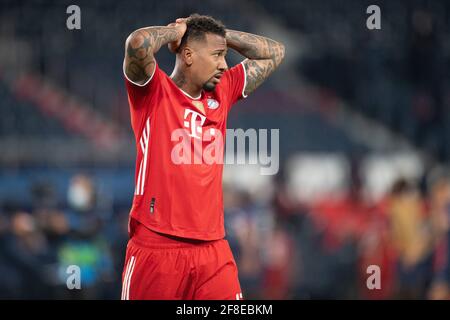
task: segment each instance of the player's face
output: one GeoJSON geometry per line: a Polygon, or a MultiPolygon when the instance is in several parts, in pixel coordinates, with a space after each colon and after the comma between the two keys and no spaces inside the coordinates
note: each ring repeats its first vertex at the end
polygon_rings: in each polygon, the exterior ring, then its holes
{"type": "Polygon", "coordinates": [[[204,90],[209,91],[213,91],[218,83],[219,83],[224,71],[227,69],[227,64],[225,58],[227,51],[226,39],[219,35],[207,33],[205,41],[202,41],[200,45],[192,65],[193,76],[202,84],[204,90]]]}

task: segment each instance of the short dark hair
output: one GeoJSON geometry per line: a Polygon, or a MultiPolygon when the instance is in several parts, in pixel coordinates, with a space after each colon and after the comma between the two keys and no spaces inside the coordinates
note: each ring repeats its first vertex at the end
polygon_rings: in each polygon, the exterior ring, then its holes
{"type": "Polygon", "coordinates": [[[219,35],[225,38],[226,34],[226,28],[223,23],[219,20],[217,20],[210,16],[204,15],[200,15],[195,13],[190,15],[187,19],[187,28],[185,33],[182,39],[180,44],[179,49],[183,47],[187,42],[189,40],[204,40],[206,33],[210,33],[219,35]]]}

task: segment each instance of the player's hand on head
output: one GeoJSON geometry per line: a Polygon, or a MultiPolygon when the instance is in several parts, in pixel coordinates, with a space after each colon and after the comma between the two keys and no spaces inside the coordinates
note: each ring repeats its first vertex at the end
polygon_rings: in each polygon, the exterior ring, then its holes
{"type": "Polygon", "coordinates": [[[187,28],[187,18],[179,18],[174,22],[168,24],[168,26],[172,26],[176,28],[179,34],[180,35],[178,40],[176,41],[170,42],[168,45],[169,50],[174,53],[176,53],[181,43],[181,40],[187,28]]]}

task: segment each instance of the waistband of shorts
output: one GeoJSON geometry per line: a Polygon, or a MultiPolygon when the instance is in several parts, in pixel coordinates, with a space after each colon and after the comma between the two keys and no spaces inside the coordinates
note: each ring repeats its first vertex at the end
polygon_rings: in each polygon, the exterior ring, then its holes
{"type": "Polygon", "coordinates": [[[153,231],[142,224],[136,221],[134,227],[133,225],[134,231],[130,241],[138,246],[149,248],[158,249],[185,248],[198,248],[198,247],[210,245],[218,241],[220,241],[223,239],[215,240],[202,240],[183,238],[157,232],[153,231]]]}

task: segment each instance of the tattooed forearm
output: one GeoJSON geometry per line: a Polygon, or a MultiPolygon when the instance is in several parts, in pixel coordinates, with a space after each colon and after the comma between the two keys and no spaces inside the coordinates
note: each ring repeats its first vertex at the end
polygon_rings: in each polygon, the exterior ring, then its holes
{"type": "Polygon", "coordinates": [[[256,60],[267,59],[271,59],[278,64],[281,63],[284,53],[284,46],[280,43],[271,39],[265,37],[243,32],[231,30],[227,30],[226,37],[227,45],[237,51],[244,56],[250,59],[256,60]]]}
{"type": "Polygon", "coordinates": [[[227,46],[235,50],[247,58],[244,62],[247,78],[247,84],[245,90],[245,94],[248,94],[253,91],[266,80],[275,69],[280,65],[284,58],[285,50],[284,45],[271,39],[265,37],[243,32],[231,30],[227,30],[226,36],[227,46]]]}
{"type": "Polygon", "coordinates": [[[137,30],[130,35],[126,41],[125,50],[124,70],[129,79],[135,82],[141,83],[146,81],[152,74],[154,70],[156,62],[155,63],[154,55],[162,46],[170,42],[175,41],[182,36],[176,28],[168,26],[167,27],[161,26],[163,27],[150,27],[137,30]]]}

